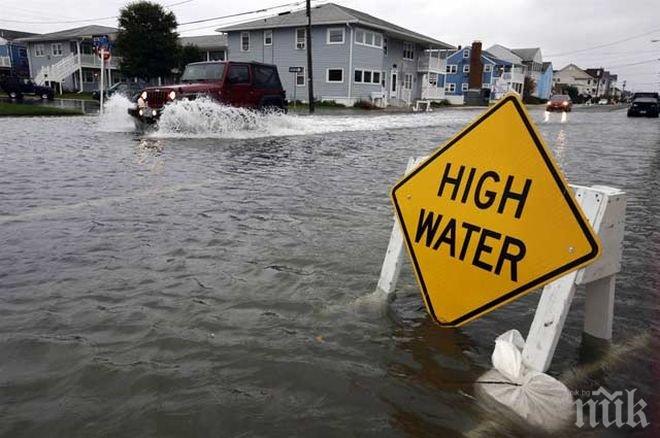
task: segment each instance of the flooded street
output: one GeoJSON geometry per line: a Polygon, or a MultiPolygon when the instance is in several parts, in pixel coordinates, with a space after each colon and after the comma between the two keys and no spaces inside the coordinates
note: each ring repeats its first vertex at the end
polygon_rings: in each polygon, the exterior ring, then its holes
{"type": "MultiPolygon", "coordinates": [[[[445,109],[423,114],[384,114],[258,115],[201,103],[194,111],[166,114],[159,131],[136,133],[119,104],[103,117],[0,119],[0,436],[442,436],[527,433],[522,427],[485,407],[475,394],[474,382],[490,368],[495,336],[515,327],[526,335],[540,294],[534,293],[460,329],[438,329],[427,315],[407,258],[393,303],[364,298],[375,290],[393,222],[389,190],[402,174],[409,156],[427,155],[481,112],[473,109],[445,109]]],[[[660,214],[660,126],[656,119],[628,119],[624,111],[573,111],[562,124],[561,114],[530,110],[571,184],[615,186],[626,191],[628,201],[622,272],[617,276],[613,347],[603,356],[582,341],[583,294],[579,288],[549,373],[565,382],[571,390],[604,387],[619,390],[635,388],[651,407],[656,401],[658,356],[647,338],[658,330],[658,218],[660,214]],[[597,370],[579,378],[566,379],[595,363],[597,370]]],[[[580,436],[593,431],[573,429],[569,432],[580,436]]],[[[648,410],[650,423],[658,419],[648,410]]]]}

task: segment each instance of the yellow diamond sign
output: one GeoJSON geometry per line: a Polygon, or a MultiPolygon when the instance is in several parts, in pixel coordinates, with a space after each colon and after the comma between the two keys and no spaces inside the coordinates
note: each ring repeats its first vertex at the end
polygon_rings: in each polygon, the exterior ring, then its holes
{"type": "Polygon", "coordinates": [[[576,201],[561,171],[517,96],[509,95],[457,135],[398,183],[392,190],[392,198],[427,309],[436,322],[443,326],[458,326],[481,316],[567,273],[582,267],[597,258],[600,252],[599,241],[576,201]]]}

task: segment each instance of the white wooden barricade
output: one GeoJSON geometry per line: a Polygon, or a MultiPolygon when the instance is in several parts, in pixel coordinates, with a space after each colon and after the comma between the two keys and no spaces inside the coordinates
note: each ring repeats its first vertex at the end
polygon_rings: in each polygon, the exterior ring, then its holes
{"type": "MultiPolygon", "coordinates": [[[[615,287],[615,275],[620,271],[625,220],[625,212],[626,204],[625,193],[618,189],[605,186],[596,186],[588,187],[572,185],[577,200],[594,229],[600,237],[603,251],[600,258],[586,268],[568,274],[545,286],[529,331],[523,351],[523,362],[527,367],[544,373],[550,366],[577,285],[585,285],[586,293],[584,316],[584,332],[595,337],[608,340],[612,337],[613,310],[615,287]]],[[[404,244],[401,228],[395,216],[395,220],[377,288],[382,294],[389,296],[395,292],[403,258],[404,244]]],[[[427,157],[410,158],[406,170],[406,175],[427,157]]]]}

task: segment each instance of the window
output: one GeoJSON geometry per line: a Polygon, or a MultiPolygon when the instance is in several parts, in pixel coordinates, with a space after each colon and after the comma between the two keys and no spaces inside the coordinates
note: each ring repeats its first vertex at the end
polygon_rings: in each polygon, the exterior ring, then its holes
{"type": "Polygon", "coordinates": [[[212,61],[224,61],[225,59],[225,51],[221,50],[217,51],[209,51],[209,60],[212,61]]]}
{"type": "Polygon", "coordinates": [[[230,63],[231,67],[228,73],[227,80],[232,84],[245,84],[250,82],[249,71],[248,65],[239,65],[231,64],[230,63]]]}
{"type": "Polygon", "coordinates": [[[454,93],[456,90],[456,84],[454,83],[446,83],[445,86],[445,92],[452,93],[454,93]]]}
{"type": "Polygon", "coordinates": [[[301,50],[305,49],[306,45],[306,29],[304,28],[297,28],[295,34],[295,48],[299,50],[301,50]]]}
{"type": "Polygon", "coordinates": [[[44,45],[42,44],[36,44],[34,48],[35,54],[35,56],[40,57],[45,56],[44,45]]]}
{"type": "Polygon", "coordinates": [[[62,54],[62,44],[60,43],[55,43],[51,44],[51,52],[53,56],[61,56],[62,54]]]}
{"type": "Polygon", "coordinates": [[[468,90],[468,83],[462,83],[461,88],[462,91],[464,92],[468,90]]]}
{"type": "Polygon", "coordinates": [[[492,71],[492,65],[490,64],[486,64],[484,67],[484,72],[487,73],[488,73],[492,71]]]}
{"type": "Polygon", "coordinates": [[[482,84],[482,88],[489,89],[490,89],[490,84],[489,82],[485,82],[482,84]]]}
{"type": "Polygon", "coordinates": [[[434,86],[434,87],[437,86],[437,80],[438,76],[437,73],[429,73],[428,80],[429,85],[434,86]]]}
{"type": "Polygon", "coordinates": [[[383,38],[383,51],[386,56],[388,53],[388,40],[387,38],[383,38]]]}
{"type": "Polygon", "coordinates": [[[363,30],[358,28],[355,33],[355,40],[356,44],[364,45],[373,47],[382,48],[383,46],[383,38],[381,34],[370,31],[363,30]]]}
{"type": "Polygon", "coordinates": [[[253,65],[252,70],[253,68],[254,84],[255,88],[260,88],[281,89],[281,83],[280,83],[276,68],[272,66],[260,65],[253,65]]]}
{"type": "Polygon", "coordinates": [[[264,33],[264,46],[270,46],[272,45],[273,35],[273,31],[271,30],[265,30],[264,33]]]}
{"type": "Polygon", "coordinates": [[[306,76],[304,72],[304,66],[302,70],[302,71],[296,73],[295,78],[295,84],[298,88],[299,87],[305,86],[306,76]]]}
{"type": "Polygon", "coordinates": [[[446,73],[457,73],[458,69],[458,66],[456,65],[447,65],[446,68],[446,73]]]}
{"type": "Polygon", "coordinates": [[[345,28],[327,28],[327,44],[343,44],[345,37],[345,28]]]}
{"type": "Polygon", "coordinates": [[[84,69],[83,70],[83,82],[88,83],[93,83],[95,80],[95,75],[93,71],[94,70],[84,69]]]}
{"type": "Polygon", "coordinates": [[[380,84],[382,75],[381,71],[364,70],[360,69],[356,69],[354,73],[354,83],[375,84],[380,84]]]}
{"type": "Polygon", "coordinates": [[[414,47],[413,43],[405,42],[403,44],[403,59],[406,60],[413,60],[414,58],[414,47]]]}
{"type": "Polygon", "coordinates": [[[246,52],[250,50],[250,32],[241,32],[241,51],[246,52]]]}
{"type": "Polygon", "coordinates": [[[469,73],[470,69],[470,65],[468,64],[464,64],[463,67],[463,73],[469,73]]]}
{"type": "Polygon", "coordinates": [[[405,74],[404,77],[404,85],[403,83],[404,89],[411,90],[412,88],[413,79],[413,75],[411,74],[405,74]]]}
{"type": "Polygon", "coordinates": [[[327,69],[326,78],[326,82],[333,83],[342,83],[343,81],[343,69],[338,68],[334,68],[332,69],[327,69]]]}
{"type": "Polygon", "coordinates": [[[464,49],[463,54],[463,58],[469,58],[469,49],[464,49]]]}

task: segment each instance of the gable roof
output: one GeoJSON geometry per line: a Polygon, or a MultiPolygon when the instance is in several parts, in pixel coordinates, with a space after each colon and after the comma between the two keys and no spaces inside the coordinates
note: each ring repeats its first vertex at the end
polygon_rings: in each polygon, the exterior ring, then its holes
{"type": "Polygon", "coordinates": [[[113,27],[94,25],[88,25],[80,27],[65,30],[44,34],[36,35],[18,39],[18,41],[28,42],[39,41],[55,41],[75,38],[90,37],[100,35],[115,34],[119,30],[113,27]]]}
{"type": "Polygon", "coordinates": [[[196,36],[188,37],[180,37],[179,40],[182,45],[193,45],[202,49],[227,48],[227,36],[223,34],[215,34],[213,35],[196,36]]]}
{"type": "Polygon", "coordinates": [[[513,52],[509,49],[499,44],[495,44],[486,50],[496,58],[514,64],[522,64],[522,58],[513,52]]]}
{"type": "Polygon", "coordinates": [[[37,35],[38,34],[27,32],[10,30],[8,29],[0,29],[0,38],[5,39],[3,40],[11,41],[16,39],[21,38],[37,35]]]}
{"type": "MultiPolygon", "coordinates": [[[[326,3],[312,8],[312,25],[348,24],[356,24],[380,30],[399,37],[436,48],[446,48],[453,49],[454,46],[407,29],[359,11],[332,3],[326,3]]],[[[302,9],[296,11],[281,13],[277,15],[240,24],[227,26],[217,29],[218,32],[226,32],[278,28],[296,27],[305,26],[307,22],[306,10],[302,9]]]]}
{"type": "Polygon", "coordinates": [[[512,52],[520,57],[524,61],[533,61],[537,54],[538,53],[541,58],[540,48],[523,48],[511,49],[512,52]]]}
{"type": "Polygon", "coordinates": [[[577,80],[578,79],[591,79],[591,76],[582,69],[576,65],[572,63],[570,63],[558,71],[558,74],[566,73],[570,73],[573,78],[577,80]]]}

